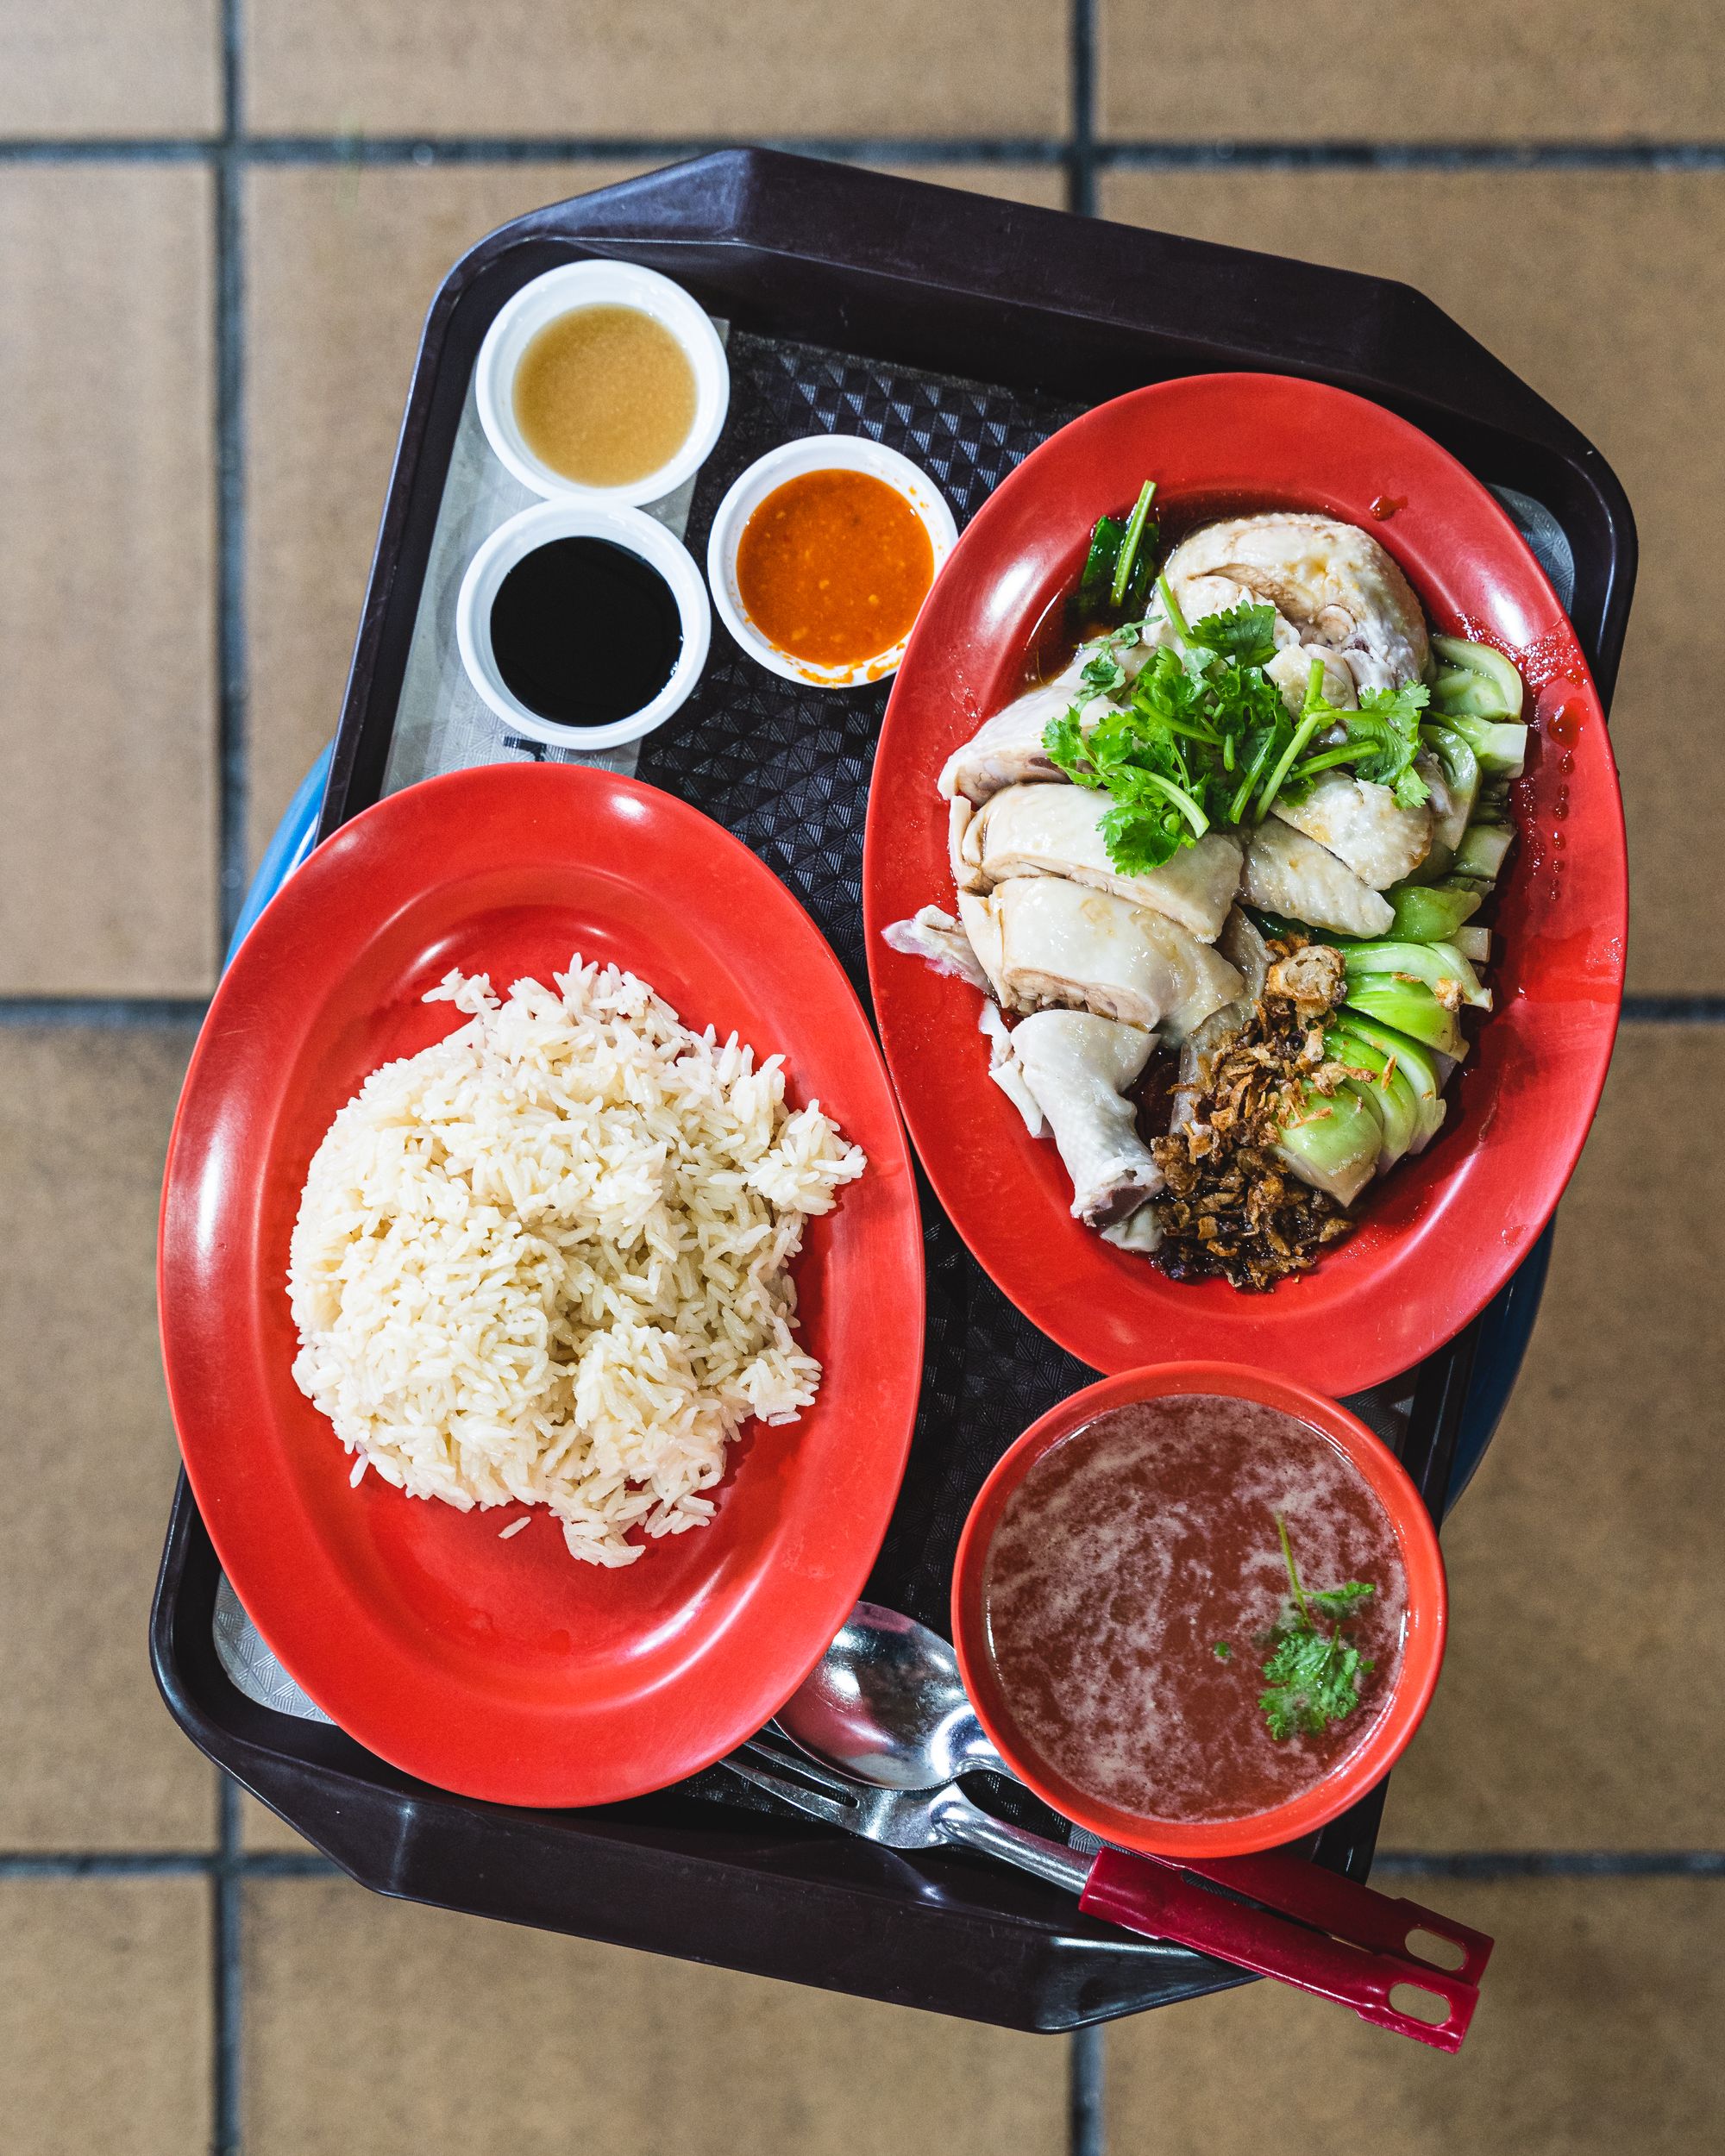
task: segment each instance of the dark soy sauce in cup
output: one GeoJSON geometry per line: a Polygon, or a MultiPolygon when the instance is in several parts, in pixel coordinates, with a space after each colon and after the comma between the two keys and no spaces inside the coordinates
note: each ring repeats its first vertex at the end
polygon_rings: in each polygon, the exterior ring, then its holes
{"type": "Polygon", "coordinates": [[[668,683],[681,652],[681,622],[674,595],[660,573],[637,555],[618,544],[590,536],[553,539],[524,557],[506,573],[492,605],[490,626],[493,657],[505,684],[523,705],[543,718],[574,728],[599,727],[627,718],[646,707],[668,683]]]}

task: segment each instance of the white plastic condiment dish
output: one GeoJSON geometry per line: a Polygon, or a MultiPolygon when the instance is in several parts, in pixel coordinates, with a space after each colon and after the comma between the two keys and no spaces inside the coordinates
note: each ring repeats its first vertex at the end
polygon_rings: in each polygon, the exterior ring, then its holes
{"type": "Polygon", "coordinates": [[[849,686],[885,679],[897,670],[907,638],[869,659],[841,667],[825,667],[796,657],[773,642],[750,617],[738,589],[737,555],[744,528],[756,510],[781,486],[809,472],[840,469],[862,470],[893,486],[912,506],[930,538],[935,577],[957,542],[957,525],[950,506],[931,478],[901,454],[867,438],[844,435],[819,435],[783,445],[762,456],[737,479],[720,505],[711,530],[707,552],[707,573],[713,601],[731,636],[759,663],[786,680],[825,686],[849,686]]]}
{"type": "Polygon", "coordinates": [[[469,680],[486,705],[519,736],[567,749],[594,749],[615,747],[643,737],[666,722],[687,701],[700,677],[711,640],[711,611],[698,567],[686,548],[665,526],[636,508],[593,503],[547,502],[520,512],[494,531],[474,556],[461,584],[456,605],[456,641],[469,680]],[[584,728],[547,719],[521,703],[507,686],[495,660],[491,635],[492,610],[505,576],[524,556],[553,540],[587,536],[609,542],[637,555],[662,576],[677,605],[681,632],[681,655],[663,689],[643,709],[607,724],[584,728]]]}
{"type": "Polygon", "coordinates": [[[541,497],[628,506],[662,500],[690,477],[709,455],[723,427],[728,409],[730,379],[724,347],[707,314],[681,286],[654,271],[625,262],[591,260],[561,266],[530,282],[506,304],[490,324],[474,368],[475,398],[481,425],[493,453],[519,481],[541,497]],[[649,316],[675,338],[694,372],[697,404],[689,433],[671,460],[624,486],[597,487],[570,479],[541,461],[528,446],[516,418],[514,394],[516,373],[530,342],[548,323],[578,308],[596,305],[632,307],[649,316]]]}

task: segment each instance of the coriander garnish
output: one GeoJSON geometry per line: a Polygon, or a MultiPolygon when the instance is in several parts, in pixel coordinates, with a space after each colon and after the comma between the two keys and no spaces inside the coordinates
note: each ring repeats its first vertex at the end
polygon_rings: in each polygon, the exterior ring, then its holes
{"type": "Polygon", "coordinates": [[[1347,1620],[1376,1589],[1373,1585],[1354,1580],[1333,1589],[1307,1589],[1302,1586],[1284,1521],[1279,1514],[1274,1515],[1295,1607],[1295,1614],[1269,1634],[1270,1654],[1262,1669],[1269,1687],[1258,1699],[1272,1738],[1279,1742],[1294,1734],[1318,1735],[1358,1708],[1358,1682],[1376,1667],[1346,1639],[1347,1620]],[[1333,1620],[1327,1631],[1316,1621],[1319,1616],[1333,1620]]]}

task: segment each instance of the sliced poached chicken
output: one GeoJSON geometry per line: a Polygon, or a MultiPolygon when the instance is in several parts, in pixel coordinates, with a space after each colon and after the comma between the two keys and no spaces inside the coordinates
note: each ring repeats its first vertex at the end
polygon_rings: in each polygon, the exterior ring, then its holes
{"type": "Polygon", "coordinates": [[[1010,1058],[1051,1128],[1075,1192],[1070,1213],[1093,1227],[1107,1229],[1126,1220],[1164,1186],[1161,1171],[1137,1132],[1135,1107],[1124,1091],[1141,1075],[1153,1046],[1148,1032],[1088,1013],[1050,1010],[1023,1018],[1010,1034],[1010,1058]]]}
{"type": "Polygon", "coordinates": [[[934,906],[926,906],[912,918],[888,924],[881,933],[891,950],[922,958],[939,972],[957,977],[988,994],[993,993],[992,983],[960,922],[934,906]]]}
{"type": "Polygon", "coordinates": [[[1088,655],[1081,650],[1058,676],[1026,692],[991,718],[948,759],[938,782],[943,798],[962,798],[978,806],[1003,788],[1014,784],[1057,779],[1063,776],[1043,750],[1044,734],[1049,723],[1062,717],[1083,694],[1079,674],[1088,655]]]}
{"type": "Polygon", "coordinates": [[[1251,906],[1340,934],[1374,938],[1385,935],[1394,921],[1393,907],[1383,898],[1326,848],[1273,814],[1253,830],[1247,846],[1241,891],[1251,906]]]}
{"type": "Polygon", "coordinates": [[[1407,877],[1427,857],[1431,847],[1433,821],[1430,807],[1403,808],[1389,787],[1333,768],[1319,775],[1299,803],[1290,805],[1278,799],[1271,814],[1333,853],[1366,885],[1378,892],[1407,877]]]}
{"type": "Polygon", "coordinates": [[[1019,1012],[1073,1006],[1145,1029],[1162,1029],[1171,1042],[1180,1040],[1214,1011],[1241,993],[1241,975],[1213,949],[1170,919],[1110,893],[1051,876],[1012,877],[984,894],[964,893],[959,899],[961,918],[970,946],[1003,1006],[1019,1012]]]}
{"type": "Polygon", "coordinates": [[[1260,603],[1270,603],[1296,633],[1295,642],[1339,654],[1358,689],[1401,686],[1421,678],[1429,652],[1428,633],[1420,605],[1401,568],[1370,533],[1319,513],[1275,511],[1206,525],[1179,543],[1167,559],[1164,573],[1178,599],[1184,586],[1208,578],[1223,578],[1260,603]]]}
{"type": "Polygon", "coordinates": [[[980,893],[1014,876],[1058,875],[1106,890],[1175,921],[1204,943],[1214,942],[1235,895],[1240,874],[1241,843],[1233,834],[1213,830],[1191,847],[1182,847],[1164,866],[1142,874],[1125,874],[1113,866],[1100,825],[1111,804],[1106,795],[1069,784],[1013,786],[996,793],[974,814],[963,801],[953,804],[951,862],[957,887],[980,893]]]}

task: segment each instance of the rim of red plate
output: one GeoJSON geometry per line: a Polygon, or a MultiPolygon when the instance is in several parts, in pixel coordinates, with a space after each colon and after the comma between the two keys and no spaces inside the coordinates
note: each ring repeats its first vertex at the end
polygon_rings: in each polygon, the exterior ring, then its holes
{"type": "Polygon", "coordinates": [[[1107,1378],[1062,1401],[1025,1432],[995,1465],[973,1504],[958,1542],[951,1601],[953,1639],[965,1688],[988,1735],[1014,1774],[1057,1812],[1107,1842],[1152,1854],[1207,1858],[1247,1854],[1298,1841],[1340,1815],[1389,1773],[1417,1729],[1434,1690],[1444,1655],[1448,1590],[1437,1534],[1413,1482],[1379,1438],[1338,1402],[1274,1373],[1232,1363],[1189,1362],[1148,1367],[1107,1378]],[[1293,1799],[1235,1821],[1189,1822],[1154,1820],[1100,1800],[1078,1789],[1020,1740],[988,1646],[982,1589],[988,1551],[1010,1499],[1034,1463],[1104,1409],[1153,1400],[1197,1395],[1234,1397],[1288,1413],[1324,1435],[1346,1456],[1383,1504],[1396,1534],[1407,1586],[1407,1632],[1392,1694],[1359,1747],[1293,1799]]]}
{"type": "Polygon", "coordinates": [[[890,699],[871,783],[863,868],[866,945],[879,1032],[919,1157],[956,1227],[997,1286],[1047,1335],[1099,1370],[1126,1370],[1169,1354],[1268,1364],[1328,1395],[1349,1395],[1406,1371],[1453,1337],[1509,1280],[1548,1221],[1583,1147],[1609,1065],[1622,990],[1628,889],[1622,805],[1603,710],[1573,631],[1546,578],[1501,505],[1454,457],[1405,419],[1353,393],[1289,376],[1239,373],[1186,377],[1128,393],[1081,417],[1032,453],[982,505],[942,570],[919,617],[890,699]],[[1070,1185],[1050,1142],[1033,1140],[988,1073],[976,1029],[978,993],[884,945],[881,931],[928,903],[951,905],[944,810],[934,780],[948,753],[1018,691],[1036,628],[1076,578],[1095,517],[1118,509],[1151,473],[1176,518],[1279,506],[1334,513],[1370,529],[1402,564],[1438,630],[1490,642],[1515,659],[1530,686],[1531,755],[1511,810],[1522,834],[1498,893],[1491,980],[1498,1007],[1471,1031],[1473,1051],[1450,1087],[1448,1123],[1428,1149],[1373,1187],[1354,1236],[1327,1250],[1313,1271],[1253,1297],[1217,1282],[1174,1283],[1142,1257],[1116,1250],[1070,1218],[1070,1185]],[[1399,505],[1387,519],[1371,514],[1386,496],[1399,505]]]}
{"type": "Polygon", "coordinates": [[[444,774],[400,792],[355,817],[315,851],[262,913],[220,983],[193,1055],[170,1142],[157,1257],[164,1365],[182,1454],[200,1512],[235,1591],[289,1673],[346,1733],[392,1764],[437,1786],[494,1802],[545,1807],[614,1802],[662,1787],[710,1764],[775,1713],[823,1653],[864,1585],[893,1508],[908,1451],[921,1376],[922,1241],[910,1149],[859,1001],[819,929],[768,867],[719,824],[663,791],[597,768],[505,764],[444,774]],[[582,956],[627,958],[697,1026],[727,1016],[761,1053],[785,1050],[794,1104],[818,1094],[869,1156],[869,1169],[811,1229],[795,1273],[825,1381],[815,1405],[785,1429],[746,1424],[706,1528],[651,1543],[637,1564],[603,1574],[569,1557],[543,1508],[461,1513],[365,1478],[355,1489],[334,1430],[292,1383],[285,1246],[310,1154],[359,1076],[466,1022],[448,1004],[423,1009],[420,994],[454,964],[472,974],[494,949],[499,991],[527,972],[544,978],[566,915],[584,924],[582,956]],[[535,1531],[499,1543],[499,1526],[520,1513],[535,1531]],[[662,903],[661,873],[675,868],[679,904],[662,903]]]}

